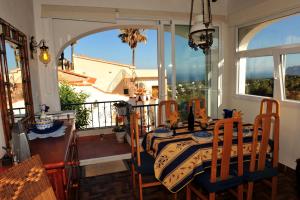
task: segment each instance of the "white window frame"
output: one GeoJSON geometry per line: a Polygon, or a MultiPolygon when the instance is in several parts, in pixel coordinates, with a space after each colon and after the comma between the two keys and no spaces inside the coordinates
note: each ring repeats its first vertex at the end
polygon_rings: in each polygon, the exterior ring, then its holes
{"type": "MultiPolygon", "coordinates": [[[[284,81],[285,77],[284,75],[285,71],[284,67],[281,62],[282,55],[290,54],[295,53],[300,53],[300,44],[293,44],[277,46],[273,47],[256,49],[246,50],[239,51],[238,36],[238,29],[249,25],[248,23],[247,25],[241,26],[236,27],[236,50],[235,54],[236,54],[235,58],[236,70],[236,87],[235,98],[257,101],[261,101],[261,99],[266,98],[271,98],[269,97],[261,96],[242,93],[245,88],[245,79],[241,78],[242,71],[240,63],[240,58],[258,57],[267,56],[273,56],[274,66],[274,79],[273,98],[279,100],[282,104],[292,106],[300,107],[300,101],[294,100],[286,99],[285,94],[285,83],[284,81]],[[241,88],[244,87],[244,89],[241,88]]],[[[271,18],[267,20],[272,20],[271,18]]],[[[261,22],[262,24],[265,20],[261,22]]],[[[257,22],[254,23],[257,24],[257,22]]]]}

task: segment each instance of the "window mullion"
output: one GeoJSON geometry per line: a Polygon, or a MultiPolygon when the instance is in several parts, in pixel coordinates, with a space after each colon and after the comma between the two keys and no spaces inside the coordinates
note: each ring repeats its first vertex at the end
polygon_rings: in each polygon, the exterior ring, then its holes
{"type": "Polygon", "coordinates": [[[278,51],[274,51],[273,55],[274,67],[274,75],[273,73],[274,81],[273,92],[273,96],[275,99],[282,100],[283,98],[282,86],[281,82],[282,78],[280,72],[280,53],[278,51]]]}

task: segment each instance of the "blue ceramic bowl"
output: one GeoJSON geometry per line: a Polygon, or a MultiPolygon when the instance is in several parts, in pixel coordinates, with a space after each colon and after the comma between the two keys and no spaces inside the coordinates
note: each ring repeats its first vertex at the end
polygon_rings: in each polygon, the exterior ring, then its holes
{"type": "Polygon", "coordinates": [[[196,137],[203,137],[201,138],[205,137],[203,138],[208,137],[212,137],[212,134],[206,131],[199,131],[201,132],[197,132],[193,133],[193,136],[196,137]]]}

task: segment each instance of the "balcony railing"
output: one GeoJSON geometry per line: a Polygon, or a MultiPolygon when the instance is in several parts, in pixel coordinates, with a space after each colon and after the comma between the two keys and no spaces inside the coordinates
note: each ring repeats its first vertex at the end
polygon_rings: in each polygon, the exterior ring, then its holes
{"type": "MultiPolygon", "coordinates": [[[[116,120],[117,112],[115,109],[114,104],[122,101],[105,101],[103,102],[91,102],[79,104],[69,104],[63,105],[61,106],[69,109],[73,107],[80,106],[88,110],[89,110],[89,122],[85,127],[85,129],[106,128],[108,128],[116,126],[116,120]]],[[[153,129],[156,125],[157,121],[157,112],[158,104],[150,104],[148,105],[144,105],[132,106],[133,110],[137,112],[138,115],[140,120],[139,124],[142,129],[143,127],[143,131],[149,131],[153,129]]]]}
{"type": "MultiPolygon", "coordinates": [[[[88,110],[88,115],[89,121],[87,125],[86,125],[84,129],[110,128],[116,126],[116,120],[117,112],[114,106],[115,103],[118,103],[122,101],[104,101],[100,102],[90,102],[77,104],[68,104],[62,105],[62,108],[66,108],[67,110],[74,109],[79,106],[88,110]]],[[[146,105],[142,105],[132,106],[132,109],[138,114],[139,120],[139,126],[142,132],[148,132],[158,125],[157,124],[158,104],[150,104],[146,105]]],[[[14,108],[14,114],[16,118],[22,114],[25,114],[25,108],[14,108]]]]}

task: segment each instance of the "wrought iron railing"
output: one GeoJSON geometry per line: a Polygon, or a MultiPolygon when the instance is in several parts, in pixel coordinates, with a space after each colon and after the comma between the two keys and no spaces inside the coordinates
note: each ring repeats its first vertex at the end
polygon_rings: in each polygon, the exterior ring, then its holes
{"type": "MultiPolygon", "coordinates": [[[[79,106],[84,109],[88,110],[88,123],[83,130],[87,129],[108,128],[115,127],[117,123],[116,118],[117,112],[113,104],[121,102],[121,101],[111,101],[93,102],[81,103],[67,104],[61,105],[61,107],[69,110],[74,109],[79,106]]],[[[157,126],[158,112],[158,104],[149,104],[147,105],[140,105],[132,106],[132,109],[138,114],[139,118],[139,126],[142,132],[148,132],[152,130],[157,126]]],[[[25,114],[25,108],[15,108],[14,113],[16,116],[21,114],[25,114]]]]}
{"type": "Polygon", "coordinates": [[[140,132],[143,133],[148,132],[152,130],[157,126],[158,120],[158,104],[149,104],[147,105],[141,105],[133,106],[134,111],[138,113],[139,121],[140,132]]]}
{"type": "Polygon", "coordinates": [[[63,108],[72,109],[76,110],[76,107],[80,106],[80,107],[88,110],[88,123],[85,127],[85,129],[98,128],[103,128],[112,127],[116,126],[116,112],[114,108],[114,104],[122,101],[104,101],[102,102],[89,102],[85,103],[65,104],[60,106],[63,108]]]}
{"type": "MultiPolygon", "coordinates": [[[[102,102],[91,102],[79,104],[70,104],[62,105],[62,107],[67,107],[69,108],[73,106],[80,106],[84,108],[89,110],[89,122],[85,127],[85,129],[98,128],[107,128],[116,126],[117,122],[116,121],[117,112],[114,106],[115,103],[118,103],[122,101],[104,101],[102,102]]],[[[141,128],[141,131],[149,131],[153,129],[156,125],[157,121],[157,112],[158,104],[150,104],[148,105],[142,105],[132,106],[132,109],[137,112],[140,120],[139,124],[141,128]]]]}

